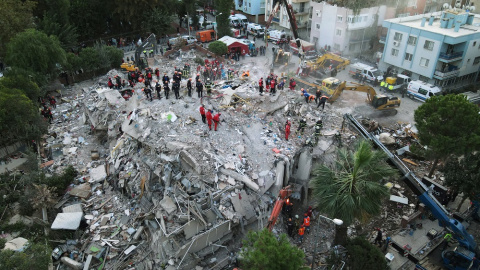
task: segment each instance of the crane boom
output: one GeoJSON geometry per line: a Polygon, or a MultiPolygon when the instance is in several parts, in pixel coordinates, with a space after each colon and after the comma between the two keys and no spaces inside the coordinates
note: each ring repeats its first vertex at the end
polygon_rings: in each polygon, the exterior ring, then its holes
{"type": "Polygon", "coordinates": [[[389,151],[375,136],[370,133],[350,114],[345,114],[344,119],[348,120],[361,135],[366,139],[374,143],[375,145],[386,153],[391,163],[400,171],[403,176],[402,178],[406,184],[415,194],[419,199],[432,213],[438,220],[440,226],[445,227],[451,230],[461,246],[473,252],[476,252],[477,244],[474,239],[473,236],[468,233],[462,223],[455,219],[449,217],[452,215],[440,204],[436,198],[431,195],[427,186],[421,182],[421,180],[394,154],[389,151]]]}
{"type": "Polygon", "coordinates": [[[273,209],[268,221],[267,227],[269,231],[272,231],[277,219],[281,212],[283,206],[288,197],[292,194],[292,190],[290,185],[280,190],[280,191],[273,209]]]}
{"type": "Polygon", "coordinates": [[[291,27],[292,32],[300,54],[301,50],[303,52],[297,30],[298,28],[296,23],[296,19],[294,15],[292,6],[287,3],[287,0],[278,0],[278,1],[275,5],[266,22],[265,33],[266,33],[270,26],[273,19],[273,18],[278,11],[281,5],[285,6],[291,27]]]}

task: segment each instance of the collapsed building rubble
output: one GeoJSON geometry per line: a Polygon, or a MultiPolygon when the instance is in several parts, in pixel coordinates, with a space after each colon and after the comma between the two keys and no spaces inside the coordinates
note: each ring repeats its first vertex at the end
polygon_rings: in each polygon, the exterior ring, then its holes
{"type": "MultiPolygon", "coordinates": [[[[248,230],[265,228],[277,192],[288,182],[297,183],[292,197],[305,204],[312,161],[311,148],[305,146],[306,139],[314,132],[311,128],[320,115],[293,92],[284,91],[275,96],[259,96],[252,82],[263,75],[261,70],[250,65],[251,78],[238,78],[233,81],[217,81],[212,95],[201,99],[189,97],[182,93],[183,98],[177,99],[149,101],[143,96],[140,85],[131,91],[132,96],[125,100],[120,90],[104,88],[107,78],[122,74],[114,69],[92,86],[84,83],[66,92],[54,113],[56,123],[52,125],[45,146],[54,164],[45,169],[53,172],[71,164],[81,173],[56,207],[62,209],[51,228],[83,232],[79,238],[70,240],[58,247],[56,253],[78,254],[58,261],[72,268],[104,266],[108,269],[120,269],[133,264],[136,269],[219,269],[233,263],[242,237],[248,230]],[[287,117],[297,118],[304,114],[310,126],[305,133],[289,141],[284,140],[284,123],[287,117]],[[210,109],[223,112],[218,132],[208,131],[208,127],[202,124],[198,110],[200,102],[210,109]]],[[[325,137],[323,154],[332,143],[332,136],[325,137]]],[[[170,73],[168,60],[163,60],[162,72],[170,73]]],[[[326,120],[326,133],[333,134],[330,126],[326,120]]],[[[322,154],[316,149],[317,158],[322,154]]]]}

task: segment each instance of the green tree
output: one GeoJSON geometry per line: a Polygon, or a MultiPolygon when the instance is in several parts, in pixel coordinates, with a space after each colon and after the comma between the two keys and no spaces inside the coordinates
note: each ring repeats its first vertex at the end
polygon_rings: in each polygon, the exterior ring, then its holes
{"type": "MultiPolygon", "coordinates": [[[[112,14],[114,5],[110,1],[84,0],[71,0],[69,14],[70,21],[75,27],[80,35],[79,39],[86,41],[94,40],[107,31],[107,20],[109,18],[108,14],[112,14]]],[[[130,6],[127,2],[126,6],[130,6]]]]}
{"type": "Polygon", "coordinates": [[[429,157],[433,157],[434,161],[428,176],[432,177],[439,161],[447,159],[450,155],[462,155],[480,149],[480,122],[479,107],[471,103],[462,95],[456,95],[450,94],[445,96],[434,96],[426,100],[414,113],[415,124],[418,130],[418,136],[421,144],[428,146],[427,151],[429,157]]]}
{"type": "Polygon", "coordinates": [[[478,201],[478,190],[480,190],[480,153],[476,152],[477,153],[469,153],[460,158],[449,158],[443,169],[445,176],[446,185],[459,193],[463,193],[464,195],[461,202],[458,206],[457,210],[458,212],[463,203],[467,198],[473,201],[478,201]]]}
{"type": "Polygon", "coordinates": [[[348,8],[353,10],[354,14],[359,14],[360,10],[363,8],[372,7],[377,5],[380,1],[378,0],[334,0],[332,4],[336,4],[336,5],[348,8]]]}
{"type": "Polygon", "coordinates": [[[167,10],[156,8],[144,12],[144,18],[142,22],[142,28],[148,31],[153,33],[158,36],[163,34],[171,30],[171,25],[172,17],[167,10]]]}
{"type": "Polygon", "coordinates": [[[233,1],[229,0],[215,0],[215,4],[218,14],[222,13],[216,17],[217,25],[218,38],[222,38],[224,36],[230,36],[231,34],[231,30],[229,22],[229,17],[230,13],[233,8],[233,1]]]}
{"type": "Polygon", "coordinates": [[[354,151],[343,148],[339,149],[334,166],[331,168],[325,165],[320,166],[314,170],[311,182],[313,189],[313,197],[319,210],[332,217],[343,220],[344,224],[340,226],[336,226],[337,230],[335,239],[335,243],[344,245],[347,237],[346,229],[355,219],[365,223],[371,217],[379,214],[381,209],[382,201],[388,194],[388,189],[382,184],[382,180],[387,177],[397,174],[397,171],[386,163],[386,154],[381,151],[374,151],[371,146],[367,141],[361,140],[356,145],[354,151]]]}
{"type": "Polygon", "coordinates": [[[28,98],[34,102],[36,102],[37,98],[42,94],[37,84],[29,78],[25,76],[18,74],[9,74],[9,76],[6,76],[0,79],[0,87],[15,89],[21,90],[28,98]]]}
{"type": "Polygon", "coordinates": [[[74,26],[70,24],[61,24],[55,21],[52,17],[44,16],[43,20],[40,23],[39,27],[42,31],[48,35],[52,35],[57,37],[63,49],[66,50],[73,48],[77,46],[78,35],[74,26]]]}
{"type": "Polygon", "coordinates": [[[3,0],[0,3],[0,56],[5,55],[6,47],[7,43],[18,33],[24,31],[25,29],[33,26],[33,18],[32,13],[35,6],[35,1],[3,0]]]}
{"type": "Polygon", "coordinates": [[[387,263],[383,254],[380,249],[373,245],[365,239],[361,237],[357,237],[353,239],[348,241],[346,247],[349,255],[348,259],[347,264],[348,269],[355,270],[362,270],[366,269],[373,270],[383,270],[387,269],[387,263]]]}
{"type": "Polygon", "coordinates": [[[243,245],[240,253],[242,268],[252,270],[276,270],[280,269],[285,270],[294,270],[302,268],[304,255],[303,251],[295,246],[291,245],[287,238],[286,234],[281,234],[279,238],[276,238],[273,233],[264,228],[262,231],[249,231],[246,238],[243,241],[243,245]]]}
{"type": "Polygon", "coordinates": [[[51,253],[51,249],[47,246],[39,243],[35,243],[30,245],[22,252],[16,252],[12,250],[2,250],[0,253],[0,269],[32,270],[41,269],[48,269],[48,265],[50,261],[51,253]]]}
{"type": "Polygon", "coordinates": [[[211,42],[208,47],[209,51],[213,52],[214,53],[218,56],[220,56],[227,53],[228,49],[227,45],[224,43],[220,41],[213,41],[215,42],[211,42]]]}
{"type": "Polygon", "coordinates": [[[6,88],[0,85],[0,135],[0,146],[7,146],[18,141],[38,139],[41,135],[46,132],[46,125],[38,112],[37,108],[32,101],[19,90],[16,89],[6,88]]]}
{"type": "Polygon", "coordinates": [[[30,29],[18,34],[8,43],[7,48],[6,63],[14,68],[18,68],[47,77],[51,79],[56,77],[57,75],[59,65],[63,65],[65,62],[65,52],[61,47],[57,38],[53,36],[48,36],[44,33],[33,29],[30,29]]]}
{"type": "Polygon", "coordinates": [[[98,56],[97,50],[94,50],[96,49],[92,47],[89,47],[82,49],[79,54],[79,56],[81,60],[81,65],[85,71],[94,71],[100,69],[102,64],[98,56]]]}

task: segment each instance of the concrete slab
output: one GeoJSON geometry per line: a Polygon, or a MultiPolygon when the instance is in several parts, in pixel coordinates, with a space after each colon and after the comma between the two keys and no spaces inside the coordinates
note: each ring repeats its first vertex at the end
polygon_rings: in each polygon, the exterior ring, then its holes
{"type": "Polygon", "coordinates": [[[230,221],[226,221],[197,236],[192,240],[188,242],[180,248],[175,254],[176,258],[181,258],[187,253],[192,253],[197,252],[202,249],[226,235],[231,233],[231,226],[230,221]]]}
{"type": "Polygon", "coordinates": [[[90,173],[90,181],[88,182],[96,182],[103,181],[105,178],[106,180],[107,175],[105,167],[105,165],[101,165],[99,166],[91,169],[89,175],[90,173]]]}
{"type": "Polygon", "coordinates": [[[242,216],[248,221],[255,217],[256,216],[255,211],[252,205],[252,198],[244,191],[246,190],[242,190],[237,196],[233,196],[231,197],[231,201],[233,205],[236,212],[242,216]]]}
{"type": "Polygon", "coordinates": [[[83,211],[81,203],[77,203],[79,204],[75,204],[67,206],[63,208],[62,209],[63,213],[73,213],[78,212],[83,213],[83,211]]]}
{"type": "Polygon", "coordinates": [[[181,161],[185,163],[196,172],[196,173],[201,174],[201,167],[195,158],[191,154],[184,150],[183,149],[180,153],[180,157],[181,161]]]}
{"type": "Polygon", "coordinates": [[[198,220],[193,220],[185,224],[184,229],[185,238],[188,240],[189,239],[198,234],[199,232],[204,230],[205,229],[205,225],[201,222],[196,221],[198,220]]]}
{"type": "Polygon", "coordinates": [[[82,198],[86,198],[90,197],[91,193],[91,187],[89,183],[85,183],[75,187],[71,190],[69,191],[70,195],[82,198]]]}
{"type": "Polygon", "coordinates": [[[165,211],[170,215],[171,214],[177,210],[177,207],[174,201],[169,196],[165,196],[160,202],[160,204],[165,211]]]}
{"type": "Polygon", "coordinates": [[[75,212],[77,213],[58,213],[54,221],[51,226],[51,230],[62,229],[71,230],[75,230],[79,228],[81,219],[82,219],[83,213],[79,212],[75,212]]]}

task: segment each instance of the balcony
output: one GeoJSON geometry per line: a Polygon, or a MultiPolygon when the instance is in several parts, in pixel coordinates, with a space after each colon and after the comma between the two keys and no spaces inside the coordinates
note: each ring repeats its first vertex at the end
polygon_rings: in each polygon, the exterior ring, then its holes
{"type": "Polygon", "coordinates": [[[451,71],[445,72],[443,72],[439,70],[436,70],[433,77],[437,79],[442,80],[448,79],[457,76],[459,72],[459,69],[456,69],[451,71]]]}
{"type": "Polygon", "coordinates": [[[303,9],[297,10],[299,9],[294,9],[293,11],[296,17],[305,15],[310,14],[307,12],[309,11],[304,9],[302,10],[303,9]]]}
{"type": "Polygon", "coordinates": [[[291,0],[292,3],[305,3],[310,2],[310,0],[291,0]]]}
{"type": "Polygon", "coordinates": [[[448,63],[456,61],[461,60],[463,55],[463,52],[459,52],[447,53],[442,52],[441,54],[440,52],[439,60],[443,62],[448,63]]]}
{"type": "Polygon", "coordinates": [[[379,43],[385,44],[386,40],[386,36],[380,36],[379,43]]]}

